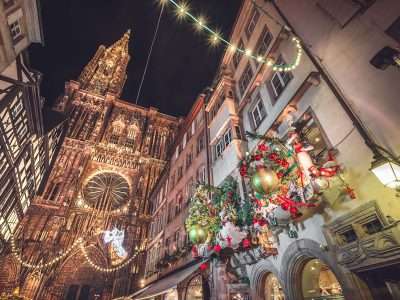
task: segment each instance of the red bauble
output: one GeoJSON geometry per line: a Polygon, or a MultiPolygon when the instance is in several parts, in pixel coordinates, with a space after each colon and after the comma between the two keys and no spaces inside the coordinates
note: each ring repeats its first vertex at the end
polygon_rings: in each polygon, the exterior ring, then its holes
{"type": "Polygon", "coordinates": [[[268,157],[270,160],[275,161],[277,158],[278,160],[278,154],[274,152],[275,153],[271,153],[268,157]]]}
{"type": "Polygon", "coordinates": [[[256,161],[260,161],[262,159],[262,155],[260,154],[258,154],[254,156],[254,158],[256,161]]]}
{"type": "Polygon", "coordinates": [[[264,144],[260,144],[259,146],[258,144],[258,150],[261,151],[267,151],[268,150],[268,146],[264,144]]]}
{"type": "Polygon", "coordinates": [[[220,252],[222,249],[222,247],[218,244],[213,247],[215,248],[213,248],[216,253],[220,253],[220,252]]]}
{"type": "Polygon", "coordinates": [[[250,248],[251,244],[249,240],[248,239],[244,239],[242,242],[244,248],[250,248]]]}
{"type": "Polygon", "coordinates": [[[278,172],[277,175],[278,179],[281,179],[284,175],[284,173],[282,172],[278,172]]]}
{"type": "Polygon", "coordinates": [[[199,267],[200,270],[203,271],[207,270],[208,268],[208,263],[202,263],[199,267]]]}
{"type": "Polygon", "coordinates": [[[287,210],[289,209],[289,204],[285,202],[281,204],[281,208],[286,211],[287,210]]]}

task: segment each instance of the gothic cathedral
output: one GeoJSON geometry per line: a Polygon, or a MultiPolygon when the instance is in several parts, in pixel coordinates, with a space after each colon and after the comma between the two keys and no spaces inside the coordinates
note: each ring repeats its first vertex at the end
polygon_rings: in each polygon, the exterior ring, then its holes
{"type": "Polygon", "coordinates": [[[77,81],[66,82],[64,95],[57,100],[54,109],[64,113],[69,117],[65,138],[42,193],[37,196],[15,235],[15,247],[20,260],[10,253],[1,264],[8,272],[0,271],[0,287],[8,289],[20,286],[20,293],[31,299],[110,299],[127,292],[144,260],[139,251],[145,242],[149,211],[147,197],[166,163],[168,149],[178,126],[178,119],[159,113],[155,108],[144,108],[119,99],[126,80],[126,71],[129,60],[128,45],[130,34],[129,30],[122,38],[109,47],[100,46],[94,56],[82,72],[77,81]],[[109,273],[108,269],[119,265],[135,253],[139,253],[127,266],[109,273]],[[82,239],[85,251],[73,246],[82,239]],[[54,264],[44,265],[54,257],[60,257],[54,264]],[[111,236],[112,243],[107,243],[104,237],[106,233],[111,236]],[[27,267],[27,263],[38,268],[27,267]]]}

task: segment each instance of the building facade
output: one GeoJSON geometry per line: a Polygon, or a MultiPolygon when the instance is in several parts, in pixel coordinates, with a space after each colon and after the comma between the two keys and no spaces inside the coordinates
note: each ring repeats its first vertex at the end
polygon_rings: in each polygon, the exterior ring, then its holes
{"type": "Polygon", "coordinates": [[[8,241],[26,212],[33,198],[40,189],[52,163],[57,147],[62,137],[65,118],[56,112],[44,109],[44,100],[40,94],[41,74],[29,66],[26,48],[33,42],[42,42],[41,27],[36,1],[4,1],[0,3],[1,25],[1,37],[0,84],[1,91],[0,100],[0,126],[1,130],[0,149],[1,170],[0,179],[1,190],[0,195],[1,202],[0,215],[0,233],[1,253],[6,250],[8,241]]]}
{"type": "Polygon", "coordinates": [[[152,208],[152,221],[150,225],[147,249],[147,256],[144,276],[139,284],[144,288],[130,297],[145,299],[160,296],[173,297],[186,297],[192,299],[203,296],[203,284],[208,280],[204,280],[198,269],[198,262],[192,255],[192,248],[184,224],[187,217],[190,200],[197,184],[201,183],[205,184],[209,183],[208,167],[207,136],[205,113],[205,100],[206,94],[200,94],[193,105],[191,110],[182,123],[171,152],[168,165],[152,193],[149,200],[152,208]],[[146,286],[152,287],[147,290],[146,286]]]}
{"type": "Polygon", "coordinates": [[[176,118],[162,114],[154,108],[144,108],[119,99],[126,79],[126,70],[130,57],[128,53],[129,31],[110,47],[100,46],[77,80],[65,83],[65,93],[56,102],[55,109],[69,116],[65,137],[50,174],[42,191],[34,200],[16,235],[14,245],[21,266],[12,254],[4,267],[9,270],[8,279],[12,284],[20,286],[22,295],[32,299],[107,299],[129,292],[130,282],[134,281],[143,258],[139,251],[146,236],[149,219],[148,195],[166,164],[166,156],[177,127],[176,118]],[[130,262],[118,268],[126,258],[130,262]]]}
{"type": "Polygon", "coordinates": [[[277,137],[287,142],[292,126],[296,125],[297,133],[313,147],[312,158],[317,159],[333,149],[336,159],[344,169],[344,177],[356,194],[341,194],[337,192],[324,192],[323,208],[292,224],[297,232],[294,236],[286,230],[274,232],[278,254],[249,260],[243,255],[230,262],[236,269],[235,273],[248,278],[248,283],[229,280],[219,284],[226,287],[223,293],[218,293],[217,299],[236,298],[237,293],[259,299],[398,299],[398,279],[397,226],[399,209],[395,190],[384,186],[370,170],[372,162],[384,152],[389,152],[390,159],[398,157],[399,143],[396,117],[400,106],[395,104],[399,88],[392,83],[398,82],[400,74],[394,65],[384,70],[378,69],[370,62],[384,46],[398,47],[398,20],[400,8],[396,1],[286,1],[243,1],[230,41],[245,51],[227,51],[222,62],[213,93],[207,106],[209,116],[210,146],[213,154],[212,171],[213,184],[218,186],[229,176],[236,178],[243,198],[252,190],[251,184],[239,174],[238,162],[246,156],[256,152],[261,141],[247,137],[244,133],[253,132],[263,136],[277,137]],[[296,58],[295,46],[291,38],[294,33],[302,40],[304,51],[298,68],[276,70],[249,57],[250,53],[282,64],[291,62],[296,58]]]}

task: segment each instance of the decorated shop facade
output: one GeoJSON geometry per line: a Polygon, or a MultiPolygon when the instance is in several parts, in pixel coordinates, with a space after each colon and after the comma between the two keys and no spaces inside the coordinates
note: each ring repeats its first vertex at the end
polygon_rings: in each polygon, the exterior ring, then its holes
{"type": "Polygon", "coordinates": [[[327,71],[285,21],[277,5],[245,0],[230,40],[234,45],[245,44],[243,54],[227,51],[209,96],[207,108],[211,159],[212,186],[199,186],[192,202],[186,226],[190,239],[195,245],[194,255],[203,261],[202,267],[212,283],[211,299],[394,299],[398,296],[398,230],[399,206],[395,188],[398,183],[398,164],[391,165],[397,158],[380,145],[351,106],[349,100],[327,71]],[[257,52],[260,43],[264,43],[265,57],[275,63],[272,67],[258,62],[249,53],[257,52]],[[393,166],[385,182],[382,178],[385,164],[393,166]],[[266,39],[265,27],[270,35],[266,39]]]}

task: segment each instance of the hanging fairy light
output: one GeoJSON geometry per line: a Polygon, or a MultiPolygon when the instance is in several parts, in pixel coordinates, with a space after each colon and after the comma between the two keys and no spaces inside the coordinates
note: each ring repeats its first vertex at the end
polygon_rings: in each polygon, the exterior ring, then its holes
{"type": "Polygon", "coordinates": [[[159,0],[160,5],[165,5],[171,3],[175,8],[178,19],[186,19],[191,20],[194,24],[197,31],[205,31],[209,36],[209,41],[210,45],[215,46],[219,44],[223,44],[227,47],[229,51],[234,53],[237,52],[244,54],[249,58],[256,60],[259,63],[265,64],[270,67],[272,67],[273,71],[285,72],[289,72],[293,70],[300,64],[302,53],[302,48],[300,40],[296,37],[292,37],[291,41],[294,45],[296,49],[296,57],[292,63],[276,64],[273,59],[253,54],[251,49],[241,49],[224,38],[223,38],[221,34],[215,30],[211,29],[207,24],[203,16],[196,17],[190,12],[188,2],[181,2],[179,3],[174,0],[159,0]]]}
{"type": "Polygon", "coordinates": [[[50,267],[57,263],[69,255],[71,252],[73,250],[83,242],[83,238],[78,238],[70,247],[65,250],[61,252],[61,254],[55,257],[49,261],[45,263],[33,264],[22,260],[21,256],[18,252],[13,235],[10,240],[11,244],[11,249],[12,253],[19,263],[23,266],[30,269],[42,269],[50,267]]]}
{"type": "Polygon", "coordinates": [[[137,248],[136,251],[130,258],[126,260],[122,263],[114,267],[110,268],[108,268],[102,267],[95,263],[90,257],[83,243],[81,243],[80,246],[82,252],[86,260],[91,267],[97,271],[104,273],[110,273],[115,272],[127,266],[137,257],[138,253],[139,253],[137,248]]]}

